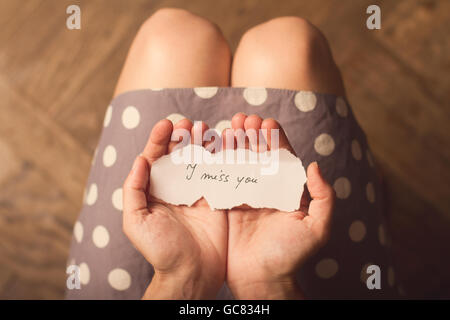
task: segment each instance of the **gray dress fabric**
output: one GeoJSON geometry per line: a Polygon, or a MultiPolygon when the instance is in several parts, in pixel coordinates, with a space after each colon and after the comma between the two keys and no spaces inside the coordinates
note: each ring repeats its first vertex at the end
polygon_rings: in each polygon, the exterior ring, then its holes
{"type": "MultiPolygon", "coordinates": [[[[142,151],[154,124],[162,118],[167,118],[175,122],[184,117],[205,122],[212,128],[222,129],[230,126],[231,117],[238,112],[274,118],[282,125],[297,155],[306,167],[315,160],[319,163],[324,177],[335,189],[337,197],[330,240],[298,273],[298,281],[307,299],[336,299],[351,298],[362,299],[395,297],[394,271],[388,260],[388,240],[383,223],[383,202],[380,182],[377,176],[372,156],[364,134],[355,119],[348,102],[343,98],[334,95],[292,90],[261,88],[210,88],[155,89],[141,90],[124,93],[115,98],[107,109],[102,133],[88,180],[82,210],[75,226],[68,264],[78,266],[81,289],[67,289],[66,295],[68,299],[140,299],[153,276],[152,267],[132,245],[122,231],[122,186],[136,156],[142,151]],[[379,266],[381,271],[381,289],[368,289],[365,279],[368,275],[365,268],[372,264],[379,266]]],[[[219,300],[233,297],[225,285],[218,295],[219,300]]]]}

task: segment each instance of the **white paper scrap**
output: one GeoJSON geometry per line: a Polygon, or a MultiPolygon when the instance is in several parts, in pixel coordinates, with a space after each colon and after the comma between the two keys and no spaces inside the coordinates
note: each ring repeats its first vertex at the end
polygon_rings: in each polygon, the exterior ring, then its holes
{"type": "Polygon", "coordinates": [[[150,191],[151,195],[163,201],[176,205],[186,205],[190,206],[202,197],[207,201],[211,209],[230,209],[239,205],[246,204],[254,208],[273,208],[288,212],[298,210],[306,179],[306,174],[300,159],[285,149],[280,149],[263,153],[257,153],[246,149],[226,150],[213,154],[202,147],[197,145],[188,145],[160,158],[152,164],[150,178],[150,191]]]}

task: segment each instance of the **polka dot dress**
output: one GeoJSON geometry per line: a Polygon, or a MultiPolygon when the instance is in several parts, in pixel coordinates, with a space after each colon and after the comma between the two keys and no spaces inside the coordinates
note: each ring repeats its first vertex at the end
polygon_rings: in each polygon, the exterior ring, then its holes
{"type": "MultiPolygon", "coordinates": [[[[153,276],[153,268],[132,245],[122,231],[122,185],[136,156],[142,151],[152,127],[159,119],[167,118],[175,124],[183,118],[204,121],[218,132],[231,127],[231,117],[238,112],[275,118],[281,123],[294,149],[306,168],[312,161],[318,161],[325,178],[336,191],[336,204],[330,241],[299,270],[297,279],[307,298],[389,298],[394,296],[396,284],[394,267],[389,263],[387,252],[389,240],[382,218],[383,201],[380,184],[375,173],[375,163],[363,132],[357,123],[346,100],[342,97],[305,91],[258,88],[228,88],[207,87],[201,88],[139,90],[125,93],[114,99],[106,109],[102,134],[94,156],[92,166],[84,196],[82,211],[74,226],[69,263],[78,266],[81,289],[67,290],[67,299],[140,299],[153,276]],[[367,288],[366,281],[370,275],[367,271],[371,265],[379,266],[381,273],[381,290],[367,288]]],[[[225,285],[218,295],[219,299],[233,297],[225,285]]]]}

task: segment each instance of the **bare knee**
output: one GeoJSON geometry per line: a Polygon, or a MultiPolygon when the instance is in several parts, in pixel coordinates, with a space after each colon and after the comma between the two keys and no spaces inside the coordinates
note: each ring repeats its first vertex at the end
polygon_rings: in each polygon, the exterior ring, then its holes
{"type": "Polygon", "coordinates": [[[231,53],[227,43],[218,27],[207,20],[184,10],[166,8],[157,11],[143,23],[130,49],[116,88],[115,95],[130,90],[149,88],[162,88],[209,86],[227,86],[229,82],[231,58],[231,53]]]}
{"type": "MultiPolygon", "coordinates": [[[[135,45],[142,49],[154,59],[166,59],[171,60],[182,53],[187,60],[196,56],[213,54],[217,56],[228,56],[230,51],[227,43],[218,27],[209,21],[182,9],[168,8],[164,8],[157,11],[143,23],[135,40],[135,45]]],[[[159,61],[160,63],[165,61],[159,61]]]]}
{"type": "Polygon", "coordinates": [[[330,63],[332,60],[331,53],[327,42],[324,36],[316,27],[306,20],[298,17],[289,17],[276,18],[268,21],[251,29],[242,37],[242,46],[253,52],[259,52],[262,56],[256,59],[267,62],[272,61],[287,61],[305,66],[313,66],[317,64],[330,63]]]}
{"type": "Polygon", "coordinates": [[[252,28],[244,34],[238,47],[233,68],[233,85],[245,85],[241,82],[251,82],[263,86],[276,86],[291,89],[310,90],[340,94],[344,94],[343,86],[339,71],[334,62],[327,40],[319,29],[303,18],[287,16],[273,19],[252,28]]]}

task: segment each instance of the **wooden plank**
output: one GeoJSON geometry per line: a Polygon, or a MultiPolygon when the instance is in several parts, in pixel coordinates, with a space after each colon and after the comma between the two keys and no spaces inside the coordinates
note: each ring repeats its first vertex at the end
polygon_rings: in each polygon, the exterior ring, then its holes
{"type": "Polygon", "coordinates": [[[448,216],[450,209],[450,151],[447,147],[450,143],[450,135],[447,128],[450,118],[440,111],[441,106],[435,103],[422,88],[420,79],[411,77],[409,70],[398,64],[387,51],[373,43],[367,41],[366,45],[371,54],[356,52],[347,62],[343,69],[350,70],[346,73],[348,93],[355,113],[362,127],[366,132],[376,154],[405,181],[408,181],[414,191],[441,211],[448,216]],[[395,74],[395,78],[388,77],[395,74]]]}
{"type": "Polygon", "coordinates": [[[62,298],[64,290],[66,257],[67,257],[71,236],[72,226],[79,209],[79,205],[74,205],[57,187],[49,177],[42,175],[41,170],[23,160],[20,172],[12,177],[2,186],[0,194],[0,273],[8,275],[8,279],[2,280],[4,288],[0,288],[0,298],[62,298]]]}
{"type": "MultiPolygon", "coordinates": [[[[52,114],[65,107],[89,78],[93,74],[98,71],[97,67],[105,61],[110,53],[108,49],[116,47],[123,38],[130,30],[129,26],[137,16],[117,14],[128,11],[129,3],[121,1],[84,1],[80,4],[81,8],[82,20],[81,30],[68,30],[65,25],[67,16],[66,9],[72,1],[41,1],[34,11],[17,9],[16,12],[23,23],[12,28],[13,32],[0,32],[0,42],[8,43],[8,47],[2,49],[2,59],[0,59],[0,70],[2,74],[7,76],[18,92],[40,102],[40,106],[52,114]]],[[[129,6],[137,12],[144,2],[139,0],[135,6],[129,6]]]]}
{"type": "MultiPolygon", "coordinates": [[[[76,95],[69,98],[63,108],[55,109],[54,119],[78,141],[84,146],[89,149],[91,153],[95,150],[102,128],[105,111],[112,98],[112,95],[129,47],[133,37],[129,37],[126,39],[122,39],[118,45],[108,48],[109,53],[104,62],[100,63],[97,68],[99,72],[94,72],[85,83],[81,85],[76,95]]],[[[138,23],[135,28],[139,28],[138,23]]]]}
{"type": "Polygon", "coordinates": [[[1,161],[0,170],[0,186],[12,176],[16,174],[20,171],[20,165],[17,157],[14,153],[13,149],[8,146],[3,140],[0,140],[0,157],[1,161]]]}
{"type": "MultiPolygon", "coordinates": [[[[450,261],[441,254],[450,250],[448,235],[450,226],[449,215],[450,188],[448,184],[449,164],[448,151],[449,135],[446,123],[448,119],[442,105],[436,98],[436,94],[425,85],[427,79],[420,70],[410,67],[409,62],[398,57],[385,45],[388,41],[383,31],[371,31],[362,26],[366,17],[356,15],[363,8],[358,8],[354,7],[338,8],[332,18],[325,22],[322,28],[328,37],[336,59],[341,68],[349,98],[357,118],[365,132],[384,173],[389,199],[387,216],[389,230],[393,237],[392,248],[395,259],[397,277],[408,297],[444,297],[450,294],[450,280],[447,274],[450,261]]],[[[379,3],[382,9],[382,28],[386,27],[386,19],[398,24],[403,23],[395,20],[397,6],[414,1],[393,1],[379,3]]],[[[443,73],[436,69],[435,76],[439,79],[443,79],[443,73]]],[[[402,46],[402,52],[408,55],[408,43],[402,46]]],[[[431,38],[435,36],[431,31],[427,36],[431,38]]],[[[421,62],[426,63],[426,59],[421,56],[421,62]]],[[[440,30],[436,30],[440,35],[445,34],[440,30]]]]}
{"type": "Polygon", "coordinates": [[[408,298],[450,297],[450,277],[448,270],[450,263],[450,257],[441,253],[450,251],[450,235],[448,231],[450,223],[436,208],[422,199],[422,195],[414,192],[405,180],[397,176],[395,171],[390,170],[386,163],[380,162],[386,182],[385,194],[387,202],[387,210],[386,215],[388,223],[388,232],[392,238],[391,247],[395,267],[396,281],[403,288],[408,298]]]}
{"type": "MultiPolygon", "coordinates": [[[[333,1],[332,4],[318,22],[317,25],[326,37],[330,45],[335,61],[339,67],[343,67],[346,60],[351,59],[355,53],[367,54],[370,55],[370,51],[366,44],[371,43],[376,39],[377,30],[368,30],[366,26],[366,21],[368,17],[366,10],[369,5],[379,5],[382,11],[382,19],[389,17],[400,1],[380,0],[375,1],[369,0],[363,0],[359,1],[333,1]]],[[[321,5],[321,1],[315,1],[316,7],[321,5]]],[[[345,78],[346,70],[341,68],[343,73],[345,78]]]]}
{"type": "Polygon", "coordinates": [[[42,0],[30,0],[25,2],[23,1],[0,1],[0,36],[3,40],[7,40],[11,39],[20,27],[37,8],[42,4],[42,0]]]}
{"type": "Polygon", "coordinates": [[[2,111],[5,116],[0,117],[0,137],[8,137],[4,141],[13,149],[18,156],[33,164],[52,179],[55,184],[64,191],[68,198],[75,204],[79,204],[82,197],[83,188],[91,162],[91,154],[70,135],[37,107],[18,94],[9,85],[4,78],[0,77],[0,94],[3,98],[2,105],[2,111]]]}
{"type": "Polygon", "coordinates": [[[450,1],[430,0],[416,0],[412,1],[401,1],[389,16],[384,18],[381,30],[376,35],[378,40],[386,47],[392,51],[401,63],[407,64],[425,79],[421,85],[433,95],[435,100],[440,102],[442,113],[450,113],[450,93],[448,89],[450,85],[450,42],[448,38],[448,30],[450,30],[450,21],[449,17],[450,7],[450,1]]]}

